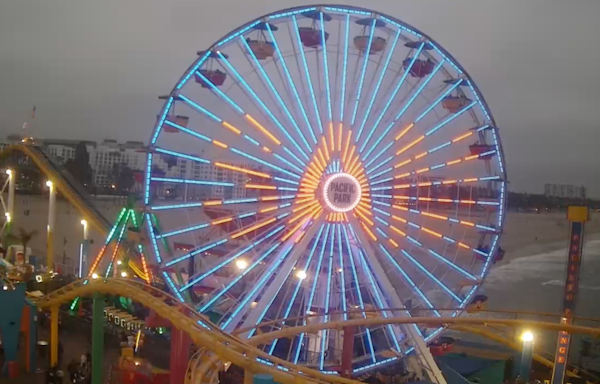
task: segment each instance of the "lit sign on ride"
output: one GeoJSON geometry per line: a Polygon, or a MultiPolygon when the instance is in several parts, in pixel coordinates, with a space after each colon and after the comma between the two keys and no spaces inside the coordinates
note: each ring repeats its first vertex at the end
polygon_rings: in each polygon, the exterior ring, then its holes
{"type": "Polygon", "coordinates": [[[346,173],[335,173],[326,180],[322,188],[323,197],[326,207],[335,212],[348,212],[355,208],[359,202],[361,197],[361,189],[360,184],[354,176],[346,173]]]}

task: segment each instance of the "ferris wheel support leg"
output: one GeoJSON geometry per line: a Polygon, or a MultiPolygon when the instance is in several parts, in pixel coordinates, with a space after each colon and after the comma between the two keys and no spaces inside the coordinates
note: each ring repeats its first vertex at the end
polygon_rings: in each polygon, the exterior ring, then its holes
{"type": "MultiPolygon", "coordinates": [[[[377,254],[364,235],[361,231],[355,231],[363,249],[368,254],[372,256],[367,259],[370,265],[381,286],[386,294],[381,295],[385,301],[392,301],[386,303],[387,307],[404,308],[404,305],[387,275],[385,270],[377,258],[377,254]]],[[[405,333],[410,336],[420,365],[428,371],[431,381],[438,384],[448,384],[434,359],[422,336],[417,331],[415,327],[411,325],[403,326],[405,333]]],[[[349,215],[350,221],[354,228],[359,228],[360,226],[356,218],[349,215]]],[[[403,310],[396,313],[401,316],[407,316],[403,310]]]]}
{"type": "MultiPolygon", "coordinates": [[[[306,249],[310,240],[314,237],[316,231],[321,225],[323,219],[317,219],[312,225],[287,257],[274,279],[262,295],[256,306],[244,321],[241,327],[244,328],[256,325],[263,312],[270,304],[273,298],[281,288],[287,279],[298,259],[306,249]]],[[[299,231],[287,240],[283,248],[279,253],[277,257],[273,258],[273,264],[279,259],[279,255],[284,252],[285,248],[293,245],[300,233],[299,231]]],[[[240,319],[244,316],[246,311],[240,311],[225,330],[228,332],[235,328],[240,319]]],[[[249,331],[240,335],[240,339],[244,339],[248,337],[249,331]]],[[[259,292],[254,295],[258,296],[259,292]]]]}
{"type": "Polygon", "coordinates": [[[58,329],[59,305],[52,305],[50,312],[50,366],[53,367],[58,364],[58,356],[59,346],[58,347],[59,340],[58,329]]]}

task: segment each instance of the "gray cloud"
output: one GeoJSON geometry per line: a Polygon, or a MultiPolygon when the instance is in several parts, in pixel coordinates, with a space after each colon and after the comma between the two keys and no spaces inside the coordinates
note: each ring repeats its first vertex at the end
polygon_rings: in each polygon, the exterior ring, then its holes
{"type": "MultiPolygon", "coordinates": [[[[169,92],[175,82],[195,57],[195,53],[247,20],[278,9],[299,4],[288,0],[272,1],[129,0],[125,1],[57,0],[4,0],[0,6],[0,129],[2,133],[17,131],[35,103],[38,111],[32,134],[43,137],[67,137],[97,140],[108,137],[124,140],[148,140],[160,104],[155,96],[169,92]]],[[[440,0],[400,1],[382,1],[369,2],[368,7],[393,15],[427,33],[453,54],[470,73],[484,94],[501,129],[512,190],[541,192],[545,182],[585,184],[593,195],[600,196],[600,165],[598,161],[600,130],[597,117],[600,106],[598,64],[600,57],[600,22],[600,2],[592,0],[561,1],[555,0],[504,1],[490,0],[474,2],[440,0]]],[[[358,2],[345,2],[354,5],[368,5],[358,2]]]]}

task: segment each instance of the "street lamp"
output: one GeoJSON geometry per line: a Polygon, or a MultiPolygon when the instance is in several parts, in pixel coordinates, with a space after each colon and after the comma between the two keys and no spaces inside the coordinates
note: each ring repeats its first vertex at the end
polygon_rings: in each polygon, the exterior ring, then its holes
{"type": "Polygon", "coordinates": [[[6,169],[6,171],[5,171],[7,175],[10,175],[8,176],[12,175],[12,170],[10,169],[6,169]]]}
{"type": "Polygon", "coordinates": [[[534,350],[534,335],[531,331],[527,330],[521,335],[521,339],[523,342],[522,354],[519,372],[519,376],[524,382],[528,382],[530,374],[532,361],[534,350]]]}
{"type": "Polygon", "coordinates": [[[92,279],[98,279],[98,277],[99,277],[97,273],[93,273],[92,275],[92,279]]]}
{"type": "Polygon", "coordinates": [[[121,277],[125,278],[126,277],[128,276],[127,272],[123,271],[121,273],[121,277]]]}
{"type": "Polygon", "coordinates": [[[45,183],[47,187],[52,188],[53,184],[53,182],[49,180],[47,181],[45,182],[47,183],[45,183]]]}

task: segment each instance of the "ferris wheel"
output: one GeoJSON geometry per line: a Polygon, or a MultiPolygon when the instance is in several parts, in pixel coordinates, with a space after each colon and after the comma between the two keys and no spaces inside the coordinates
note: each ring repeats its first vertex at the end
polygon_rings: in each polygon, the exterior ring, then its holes
{"type": "MultiPolygon", "coordinates": [[[[145,182],[145,202],[151,245],[165,282],[181,301],[187,301],[227,332],[277,319],[285,319],[277,327],[369,317],[456,316],[473,300],[491,265],[503,256],[499,244],[506,201],[506,175],[501,144],[494,119],[475,83],[453,57],[424,33],[394,18],[374,11],[343,6],[318,6],[287,9],[264,16],[237,28],[202,52],[165,98],[150,143],[145,182]]],[[[426,355],[424,344],[438,337],[442,329],[393,325],[356,329],[353,368],[355,374],[394,361],[416,349],[419,356],[426,355]]],[[[326,372],[335,370],[341,348],[341,332],[330,330],[278,340],[262,346],[269,354],[301,364],[308,364],[326,372]]],[[[251,337],[257,330],[244,332],[241,337],[251,337]]],[[[257,332],[269,332],[268,325],[257,332]]]]}

